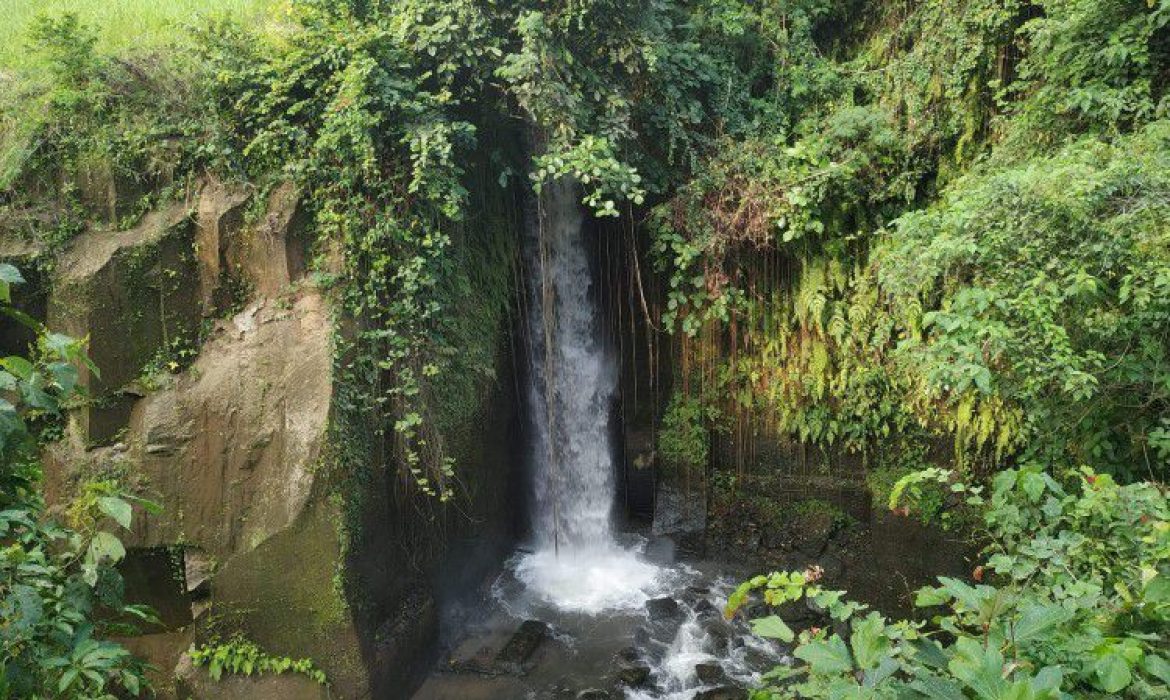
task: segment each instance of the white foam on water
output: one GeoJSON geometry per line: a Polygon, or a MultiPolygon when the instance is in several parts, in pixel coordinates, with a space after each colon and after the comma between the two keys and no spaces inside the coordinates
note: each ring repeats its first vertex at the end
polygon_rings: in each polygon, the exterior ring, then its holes
{"type": "Polygon", "coordinates": [[[670,577],[665,570],[643,560],[634,552],[615,546],[582,549],[565,547],[558,553],[549,548],[519,557],[515,562],[514,573],[517,579],[524,584],[529,593],[545,604],[562,611],[594,615],[612,611],[642,609],[648,599],[664,590],[670,577]]]}

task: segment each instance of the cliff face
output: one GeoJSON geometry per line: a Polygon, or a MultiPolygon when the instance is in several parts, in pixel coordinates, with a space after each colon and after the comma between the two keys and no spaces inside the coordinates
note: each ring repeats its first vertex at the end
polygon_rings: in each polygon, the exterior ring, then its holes
{"type": "MultiPolygon", "coordinates": [[[[498,330],[496,379],[477,381],[469,424],[444,439],[464,470],[464,489],[457,506],[441,506],[404,489],[380,447],[368,447],[370,468],[360,480],[337,469],[335,336],[347,323],[307,271],[305,221],[299,195],[291,185],[278,185],[263,199],[251,187],[205,182],[185,199],[160,206],[127,231],[106,228],[108,201],[92,213],[91,226],[56,256],[41,256],[44,298],[31,311],[56,331],[90,339],[91,356],[100,372],[83,376],[92,400],[71,413],[65,437],[47,450],[46,485],[50,499],[62,504],[84,480],[114,476],[163,508],[160,514],[140,514],[125,541],[132,552],[168,551],[173,565],[131,583],[131,596],[168,597],[181,612],[126,644],[160,669],[154,679],[165,697],[321,697],[317,684],[281,677],[232,680],[230,686],[214,683],[181,656],[190,644],[242,633],[273,655],[312,659],[328,676],[332,698],[409,697],[417,671],[426,670],[438,636],[438,573],[449,586],[472,586],[511,538],[510,503],[516,490],[510,439],[516,407],[504,326],[498,330]]],[[[0,228],[0,255],[26,266],[38,261],[37,250],[26,250],[18,231],[0,228]]]]}

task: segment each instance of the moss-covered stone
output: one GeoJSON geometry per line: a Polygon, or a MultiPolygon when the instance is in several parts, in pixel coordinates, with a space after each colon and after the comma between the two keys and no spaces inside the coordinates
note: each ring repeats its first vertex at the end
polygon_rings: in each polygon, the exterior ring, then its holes
{"type": "Polygon", "coordinates": [[[74,336],[89,338],[89,354],[100,371],[100,376],[83,372],[82,380],[89,390],[91,402],[77,413],[75,425],[84,441],[93,444],[109,443],[125,428],[134,399],[123,390],[157,354],[175,346],[194,341],[198,328],[198,280],[193,252],[194,226],[184,205],[176,204],[147,216],[137,228],[120,232],[91,231],[76,239],[57,265],[48,310],[49,328],[74,336]]]}

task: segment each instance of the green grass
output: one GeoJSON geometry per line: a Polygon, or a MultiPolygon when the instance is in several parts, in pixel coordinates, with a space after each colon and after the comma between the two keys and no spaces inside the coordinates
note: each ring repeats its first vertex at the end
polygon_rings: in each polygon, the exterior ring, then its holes
{"type": "Polygon", "coordinates": [[[100,36],[99,50],[115,53],[151,48],[167,44],[181,35],[183,25],[206,15],[216,16],[227,13],[245,23],[270,23],[287,6],[288,0],[0,0],[0,68],[19,68],[28,64],[28,57],[25,49],[27,30],[33,19],[40,14],[58,15],[67,12],[75,12],[83,23],[95,28],[100,36]]]}

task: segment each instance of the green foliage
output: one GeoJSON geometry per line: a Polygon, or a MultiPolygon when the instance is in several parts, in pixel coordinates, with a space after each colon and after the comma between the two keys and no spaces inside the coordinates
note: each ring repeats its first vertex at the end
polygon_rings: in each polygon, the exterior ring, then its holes
{"type": "Polygon", "coordinates": [[[829,532],[856,526],[857,521],[836,504],[822,499],[810,498],[797,501],[786,508],[786,520],[826,520],[828,524],[825,530],[829,532]]]}
{"type": "Polygon", "coordinates": [[[710,439],[704,407],[695,399],[676,391],[671,397],[658,434],[658,447],[659,455],[664,466],[686,472],[702,473],[707,466],[710,447],[710,439]]]}
{"type": "Polygon", "coordinates": [[[289,672],[301,674],[322,685],[328,685],[325,673],[314,665],[311,659],[305,658],[295,660],[288,657],[271,656],[254,643],[237,634],[225,643],[214,640],[210,643],[191,648],[188,652],[194,665],[198,667],[206,666],[212,679],[218,682],[224,673],[249,676],[264,674],[279,674],[289,672]]]}
{"type": "Polygon", "coordinates": [[[49,516],[41,495],[36,427],[79,394],[77,364],[88,363],[82,342],[51,333],[10,307],[10,286],[22,282],[12,266],[0,265],[0,313],[33,326],[38,332],[38,353],[31,359],[18,356],[0,358],[0,620],[0,698],[114,698],[116,693],[138,696],[145,686],[144,668],[123,647],[105,638],[130,631],[126,619],[156,621],[150,609],[123,603],[121,578],[115,567],[126,553],[110,526],[130,529],[134,501],[152,510],[157,506],[125,494],[114,481],[86,484],[81,495],[68,507],[66,525],[49,516]]]}
{"type": "Polygon", "coordinates": [[[1148,451],[1149,433],[1158,428],[1167,408],[1167,345],[1162,341],[1170,321],[1170,234],[1165,225],[1170,184],[1165,178],[1170,159],[1170,125],[1161,121],[1110,145],[1093,140],[1076,142],[1052,158],[958,182],[963,186],[939,206],[901,218],[879,261],[882,285],[901,299],[918,299],[934,308],[923,315],[924,337],[900,347],[904,360],[920,369],[923,393],[951,405],[949,427],[962,439],[1004,447],[1017,446],[1034,458],[1109,465],[1121,472],[1136,463],[1138,475],[1163,471],[1167,464],[1148,451]]]}
{"type": "MultiPolygon", "coordinates": [[[[875,467],[867,470],[865,479],[875,507],[897,509],[903,499],[892,495],[897,487],[904,493],[907,486],[901,481],[928,468],[925,446],[908,441],[898,441],[890,459],[883,460],[875,467]]],[[[923,523],[939,522],[947,504],[947,488],[935,482],[926,482],[914,492],[912,513],[923,523]]]]}
{"type": "Polygon", "coordinates": [[[718,365],[709,403],[726,412],[747,411],[767,416],[770,430],[808,442],[870,453],[891,435],[918,434],[954,441],[958,462],[999,465],[1014,457],[1102,465],[1131,477],[1165,474],[1166,363],[1166,217],[1165,28],[1170,15],[1165,3],[978,0],[966,3],[877,4],[860,20],[844,5],[792,25],[789,41],[821,47],[785,68],[792,82],[776,86],[790,108],[761,110],[750,128],[733,131],[651,219],[658,264],[671,278],[663,323],[694,338],[729,328],[733,342],[689,345],[718,365]],[[853,33],[829,30],[827,17],[845,21],[853,33]]]}
{"type": "Polygon", "coordinates": [[[892,621],[844,597],[844,592],[825,590],[816,585],[817,571],[759,576],[741,585],[729,599],[727,613],[734,614],[758,591],[771,606],[806,598],[836,624],[832,632],[813,627],[796,634],[773,615],[754,622],[757,633],[785,640],[797,639],[795,667],[781,666],[764,676],[769,686],[753,694],[757,698],[1059,698],[1077,696],[1159,697],[1170,690],[1164,633],[1170,618],[1170,514],[1165,493],[1152,483],[1120,486],[1109,477],[1086,468],[1056,477],[1034,466],[998,473],[986,501],[980,488],[951,482],[953,474],[934,469],[914,480],[943,482],[983,511],[991,539],[987,564],[975,570],[976,585],[945,577],[918,592],[916,604],[935,613],[929,622],[892,621]]]}
{"type": "Polygon", "coordinates": [[[190,175],[212,164],[224,166],[224,149],[216,123],[209,123],[201,95],[192,86],[211,79],[208,66],[179,51],[164,59],[153,56],[112,57],[98,52],[96,31],[68,12],[59,16],[39,15],[29,28],[30,69],[10,78],[0,96],[0,206],[40,210],[32,235],[54,253],[70,236],[83,228],[86,212],[103,220],[104,225],[128,226],[158,200],[182,193],[190,175]],[[117,222],[113,220],[106,199],[116,190],[120,202],[117,222]]]}
{"type": "Polygon", "coordinates": [[[97,0],[40,0],[36,2],[21,0],[0,0],[0,14],[7,19],[0,29],[0,69],[29,68],[31,63],[26,51],[25,40],[29,27],[40,17],[76,13],[81,21],[100,29],[97,46],[104,53],[120,53],[131,47],[138,49],[165,46],[179,37],[188,23],[201,16],[229,14],[252,25],[267,21],[275,25],[275,3],[270,0],[172,0],[163,4],[146,0],[121,0],[115,4],[97,0]]]}

